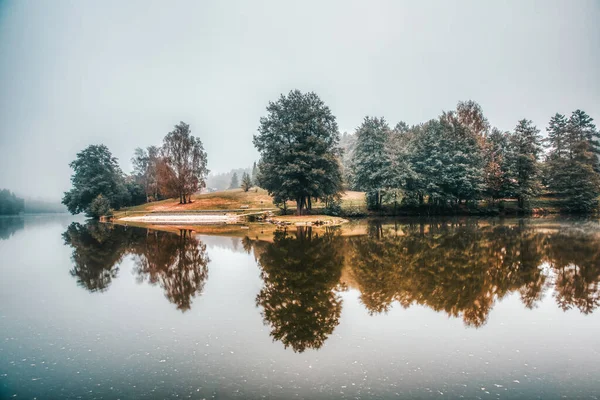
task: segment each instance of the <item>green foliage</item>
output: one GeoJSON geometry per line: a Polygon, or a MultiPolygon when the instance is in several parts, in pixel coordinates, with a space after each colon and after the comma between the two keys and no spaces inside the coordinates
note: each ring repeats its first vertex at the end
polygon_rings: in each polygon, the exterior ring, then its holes
{"type": "Polygon", "coordinates": [[[131,179],[127,179],[125,185],[128,193],[128,197],[127,206],[134,206],[142,204],[147,201],[147,194],[144,188],[141,184],[136,181],[131,179]]]}
{"type": "Polygon", "coordinates": [[[86,211],[86,216],[93,218],[98,219],[103,216],[108,216],[112,215],[110,204],[109,200],[105,197],[100,194],[92,201],[90,205],[86,211]]]}
{"type": "Polygon", "coordinates": [[[384,118],[365,117],[361,125],[356,132],[356,143],[354,149],[351,169],[352,167],[353,188],[367,193],[367,204],[370,209],[377,209],[381,208],[382,202],[382,191],[391,186],[391,164],[390,155],[386,148],[389,141],[390,129],[384,118]]]}
{"type": "Polygon", "coordinates": [[[105,145],[91,145],[76,155],[77,159],[70,163],[70,167],[74,170],[71,180],[73,188],[65,193],[62,202],[72,214],[87,212],[93,200],[101,195],[109,201],[110,208],[117,209],[127,204],[129,195],[125,186],[123,174],[116,159],[105,145]]]}
{"type": "Polygon", "coordinates": [[[541,153],[541,139],[540,132],[534,124],[529,120],[523,119],[518,122],[513,134],[510,135],[510,152],[508,156],[509,162],[509,178],[514,183],[512,191],[518,202],[520,208],[524,209],[531,198],[539,194],[541,190],[541,172],[538,160],[541,153]]]}
{"type": "Polygon", "coordinates": [[[596,211],[598,207],[598,197],[600,193],[600,179],[598,161],[598,133],[591,117],[581,110],[575,110],[567,122],[562,115],[557,114],[551,119],[548,130],[549,154],[546,165],[546,180],[549,187],[561,200],[563,211],[572,212],[589,212],[596,211]]]}
{"type": "Polygon", "coordinates": [[[336,216],[341,216],[342,214],[342,201],[340,196],[329,196],[329,197],[325,199],[325,209],[324,213],[327,215],[336,216]]]}
{"type": "Polygon", "coordinates": [[[261,156],[258,167],[260,171],[258,175],[259,186],[265,189],[279,202],[290,200],[296,201],[298,215],[305,208],[311,208],[311,199],[323,199],[327,196],[342,192],[342,174],[339,160],[340,150],[338,146],[339,136],[335,119],[330,110],[315,93],[302,93],[296,89],[286,96],[282,95],[277,102],[270,102],[267,108],[268,116],[261,118],[258,134],[254,136],[254,144],[261,156]]]}
{"type": "Polygon", "coordinates": [[[415,177],[410,184],[409,188],[416,192],[422,204],[423,197],[427,196],[430,204],[443,207],[461,200],[469,200],[478,198],[484,189],[484,166],[483,151],[479,138],[454,119],[442,117],[438,120],[430,121],[419,128],[415,137],[411,154],[410,161],[415,177]]]}
{"type": "Polygon", "coordinates": [[[0,215],[15,215],[23,212],[25,208],[25,204],[23,199],[18,197],[13,193],[6,189],[2,189],[0,192],[0,215]]]}
{"type": "Polygon", "coordinates": [[[248,192],[248,191],[252,186],[252,180],[249,174],[248,173],[244,173],[242,179],[241,186],[244,191],[244,192],[248,192]]]}

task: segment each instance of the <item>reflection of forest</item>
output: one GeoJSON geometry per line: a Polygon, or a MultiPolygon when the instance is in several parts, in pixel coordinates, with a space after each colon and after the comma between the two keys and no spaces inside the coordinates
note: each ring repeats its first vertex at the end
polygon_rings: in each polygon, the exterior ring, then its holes
{"type": "Polygon", "coordinates": [[[135,271],[140,282],[146,281],[152,284],[158,284],[164,291],[166,297],[182,311],[189,310],[194,297],[201,294],[208,275],[208,258],[205,245],[195,238],[190,231],[181,230],[179,235],[173,233],[95,223],[81,224],[73,222],[63,234],[64,243],[73,247],[72,260],[74,264],[70,274],[78,278],[78,284],[92,292],[106,290],[118,273],[118,267],[124,256],[133,255],[135,259],[135,271]]]}
{"type": "Polygon", "coordinates": [[[0,216],[0,240],[6,240],[10,238],[13,234],[22,229],[24,229],[24,218],[20,216],[0,216]]]}
{"type": "MultiPolygon", "coordinates": [[[[277,231],[269,242],[247,238],[235,242],[235,247],[253,253],[259,264],[264,286],[255,299],[273,338],[299,352],[320,348],[338,324],[342,306],[339,292],[347,287],[359,290],[362,303],[370,314],[386,312],[395,303],[405,307],[417,304],[463,319],[466,325],[477,327],[484,325],[495,302],[511,293],[517,293],[526,308],[534,308],[548,291],[562,310],[574,309],[590,314],[600,303],[600,231],[596,228],[574,224],[538,226],[526,220],[511,224],[467,219],[460,222],[385,224],[370,221],[361,235],[344,236],[340,230],[315,230],[300,228],[277,231]]],[[[189,231],[174,233],[101,224],[72,223],[63,235],[65,243],[73,247],[71,272],[80,285],[91,291],[105,291],[118,273],[118,267],[124,256],[133,255],[138,280],[161,286],[168,300],[184,311],[190,309],[194,297],[201,295],[208,276],[208,258],[205,245],[189,231]]]]}
{"type": "Polygon", "coordinates": [[[336,292],[347,285],[359,290],[362,302],[370,314],[386,312],[395,301],[403,307],[419,304],[463,319],[466,325],[477,327],[484,325],[496,300],[514,292],[518,293],[525,307],[534,308],[549,289],[553,289],[555,300],[564,311],[573,308],[589,314],[600,304],[600,237],[597,231],[576,229],[567,225],[561,229],[541,229],[524,221],[514,224],[491,224],[469,220],[460,223],[398,224],[383,224],[370,221],[366,234],[346,237],[330,232],[318,235],[309,230],[277,232],[272,243],[243,239],[244,248],[249,252],[253,249],[261,268],[265,286],[257,298],[257,304],[262,307],[265,323],[271,326],[273,337],[298,351],[308,348],[319,348],[338,323],[342,303],[336,292]]]}
{"type": "Polygon", "coordinates": [[[600,275],[600,237],[594,232],[571,229],[542,230],[523,222],[512,225],[483,225],[474,220],[466,223],[445,223],[384,226],[376,223],[371,224],[368,235],[348,239],[348,263],[364,304],[371,314],[386,311],[395,300],[404,307],[419,304],[463,318],[466,324],[477,327],[484,324],[495,301],[512,292],[518,292],[524,305],[533,308],[548,288],[554,288],[554,295],[562,309],[576,308],[587,314],[598,306],[600,293],[598,286],[600,275]]]}

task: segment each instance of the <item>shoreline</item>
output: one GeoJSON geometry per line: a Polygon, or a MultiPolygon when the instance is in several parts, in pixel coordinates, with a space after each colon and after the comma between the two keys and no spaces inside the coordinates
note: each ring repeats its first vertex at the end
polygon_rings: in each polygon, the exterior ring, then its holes
{"type": "MultiPolygon", "coordinates": [[[[110,219],[106,217],[106,220],[118,223],[123,222],[139,223],[155,225],[228,225],[251,224],[256,222],[247,220],[248,215],[220,214],[172,214],[150,215],[149,214],[137,216],[124,216],[110,219]]],[[[311,226],[315,227],[336,226],[349,222],[349,219],[324,215],[309,215],[305,216],[270,216],[262,220],[261,222],[278,226],[311,226]]]]}
{"type": "Polygon", "coordinates": [[[202,215],[196,214],[192,215],[178,214],[173,215],[155,215],[133,216],[128,216],[114,219],[114,221],[137,222],[165,225],[187,225],[210,224],[235,224],[240,222],[240,217],[233,215],[202,215]]]}

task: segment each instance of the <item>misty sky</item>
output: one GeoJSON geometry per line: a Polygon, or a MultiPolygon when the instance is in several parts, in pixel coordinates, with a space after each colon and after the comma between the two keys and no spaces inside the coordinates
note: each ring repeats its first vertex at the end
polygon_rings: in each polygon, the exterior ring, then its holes
{"type": "Polygon", "coordinates": [[[505,130],[513,129],[518,119],[527,117],[543,129],[555,111],[567,114],[579,107],[600,122],[600,0],[552,1],[384,1],[128,1],[0,0],[0,185],[24,195],[57,199],[70,187],[68,163],[88,144],[105,143],[119,159],[124,172],[131,172],[130,158],[136,146],[160,145],[165,134],[181,119],[191,125],[193,134],[201,138],[208,153],[210,170],[217,172],[250,165],[258,156],[251,142],[267,103],[292,89],[315,92],[331,107],[341,131],[354,131],[365,115],[384,116],[392,125],[401,120],[415,125],[454,107],[459,100],[476,99],[493,125],[505,130]]]}

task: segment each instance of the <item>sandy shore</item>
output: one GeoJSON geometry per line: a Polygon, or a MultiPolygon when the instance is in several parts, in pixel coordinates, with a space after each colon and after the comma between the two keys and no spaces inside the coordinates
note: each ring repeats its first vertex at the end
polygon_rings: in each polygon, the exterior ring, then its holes
{"type": "Polygon", "coordinates": [[[199,224],[221,224],[234,223],[238,222],[238,218],[233,215],[199,215],[196,214],[192,215],[155,215],[131,216],[119,218],[119,221],[139,222],[157,224],[173,224],[177,225],[192,224],[190,225],[199,224]]]}

